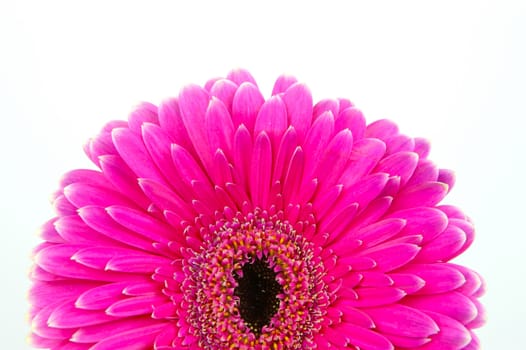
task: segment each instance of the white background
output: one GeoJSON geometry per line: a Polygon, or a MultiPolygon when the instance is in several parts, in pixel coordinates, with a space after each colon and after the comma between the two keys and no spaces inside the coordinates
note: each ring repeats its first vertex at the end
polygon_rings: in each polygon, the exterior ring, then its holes
{"type": "Polygon", "coordinates": [[[405,134],[428,137],[433,143],[431,158],[443,167],[457,170],[457,185],[446,201],[462,207],[476,221],[478,237],[471,249],[458,260],[484,274],[489,288],[483,300],[488,310],[488,325],[478,332],[485,349],[523,349],[526,325],[525,288],[525,175],[526,57],[526,2],[493,1],[379,1],[256,2],[146,1],[139,3],[128,1],[0,1],[0,206],[0,282],[1,348],[26,349],[25,337],[29,331],[25,317],[31,247],[38,242],[34,231],[53,214],[48,199],[62,173],[69,169],[91,166],[82,152],[82,144],[110,119],[124,119],[133,105],[143,100],[159,103],[164,97],[175,96],[185,83],[201,83],[238,66],[251,70],[267,97],[278,74],[291,73],[310,86],[316,100],[327,97],[348,97],[363,110],[369,121],[381,118],[394,119],[405,134]]]}

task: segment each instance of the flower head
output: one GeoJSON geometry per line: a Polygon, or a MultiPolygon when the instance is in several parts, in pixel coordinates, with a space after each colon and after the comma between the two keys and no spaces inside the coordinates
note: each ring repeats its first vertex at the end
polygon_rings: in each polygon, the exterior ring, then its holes
{"type": "Polygon", "coordinates": [[[30,296],[34,346],[53,349],[364,349],[479,349],[473,329],[484,323],[484,312],[477,298],[483,293],[483,282],[477,273],[449,261],[467,249],[473,239],[473,224],[457,207],[439,204],[455,182],[451,171],[437,168],[428,158],[428,141],[402,135],[395,124],[384,119],[367,125],[361,112],[345,99],[323,100],[313,105],[310,91],[291,77],[279,77],[269,100],[265,100],[248,72],[241,70],[231,72],[226,79],[215,79],[202,86],[186,86],[177,98],[165,100],[159,107],[144,102],[124,121],[109,122],[84,148],[98,170],[75,170],[65,174],[53,199],[57,215],[41,227],[42,242],[35,250],[30,296]]]}

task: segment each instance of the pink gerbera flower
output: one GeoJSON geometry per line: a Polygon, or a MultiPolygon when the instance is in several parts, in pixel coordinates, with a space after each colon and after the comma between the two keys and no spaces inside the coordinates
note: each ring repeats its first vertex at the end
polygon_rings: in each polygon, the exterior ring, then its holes
{"type": "Polygon", "coordinates": [[[313,105],[310,91],[292,77],[279,77],[269,100],[265,100],[248,71],[236,70],[223,79],[212,80],[203,87],[187,85],[176,98],[164,101],[159,107],[144,102],[124,121],[111,122],[87,144],[86,153],[99,169],[71,171],[64,176],[53,201],[58,215],[43,226],[41,233],[44,242],[36,248],[30,295],[33,346],[54,349],[354,349],[366,350],[409,349],[479,349],[473,330],[484,323],[484,312],[477,298],[483,293],[483,282],[477,273],[449,261],[468,248],[473,239],[473,224],[457,207],[439,204],[455,182],[451,171],[437,168],[427,157],[430,147],[426,140],[402,135],[395,124],[384,119],[367,125],[361,112],[345,99],[323,100],[313,105]]]}

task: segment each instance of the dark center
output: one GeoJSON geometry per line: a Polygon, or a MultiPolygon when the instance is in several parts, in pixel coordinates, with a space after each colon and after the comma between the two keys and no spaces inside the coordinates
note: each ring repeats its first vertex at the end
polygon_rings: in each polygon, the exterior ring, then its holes
{"type": "Polygon", "coordinates": [[[251,263],[246,263],[242,268],[243,276],[235,278],[238,285],[235,289],[234,294],[240,298],[239,309],[240,315],[246,324],[258,338],[261,333],[262,327],[269,324],[271,319],[277,311],[279,307],[279,300],[276,296],[283,291],[281,286],[276,280],[276,273],[268,266],[267,261],[256,259],[251,263]]]}

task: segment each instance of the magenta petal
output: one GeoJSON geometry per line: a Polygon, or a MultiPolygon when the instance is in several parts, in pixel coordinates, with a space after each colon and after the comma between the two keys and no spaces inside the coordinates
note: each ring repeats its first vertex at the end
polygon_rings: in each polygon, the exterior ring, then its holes
{"type": "Polygon", "coordinates": [[[155,251],[152,245],[152,242],[128,230],[114,221],[108,214],[105,209],[97,206],[89,206],[79,209],[79,214],[82,219],[88,226],[101,234],[116,240],[124,244],[141,249],[149,251],[155,251]]]}
{"type": "Polygon", "coordinates": [[[357,326],[353,324],[349,323],[343,323],[338,327],[339,331],[343,333],[348,339],[350,345],[358,346],[360,350],[394,350],[393,344],[384,336],[379,333],[372,330],[357,326]]]}
{"type": "Polygon", "coordinates": [[[430,145],[429,141],[423,138],[418,137],[414,139],[415,144],[414,151],[418,154],[421,159],[425,158],[429,155],[430,149],[430,145]]]}
{"type": "Polygon", "coordinates": [[[128,205],[132,203],[122,196],[122,195],[107,188],[99,187],[83,183],[73,183],[64,188],[64,193],[69,202],[71,202],[75,207],[80,208],[90,205],[108,206],[113,204],[128,205]]]}
{"type": "Polygon", "coordinates": [[[318,118],[322,115],[330,112],[333,116],[338,116],[339,114],[339,102],[338,100],[328,99],[324,99],[315,104],[313,108],[313,116],[315,121],[318,118]]]}
{"type": "Polygon", "coordinates": [[[262,132],[257,138],[254,145],[252,160],[251,175],[250,188],[252,195],[252,201],[254,205],[262,208],[266,208],[268,197],[268,192],[270,187],[270,183],[272,159],[272,152],[270,140],[266,132],[262,132]]]}
{"type": "Polygon", "coordinates": [[[463,349],[471,340],[470,332],[460,323],[453,319],[440,313],[426,311],[426,314],[433,318],[441,330],[437,335],[433,337],[431,342],[422,347],[422,349],[427,350],[451,349],[452,350],[463,349]]]}
{"type": "Polygon", "coordinates": [[[440,182],[426,182],[424,183],[412,186],[407,186],[398,193],[393,203],[393,210],[396,210],[421,206],[426,206],[431,207],[436,205],[444,198],[448,191],[448,186],[440,182]]]}
{"type": "Polygon", "coordinates": [[[206,126],[208,140],[210,144],[210,148],[212,152],[216,152],[217,149],[222,149],[229,158],[231,154],[233,145],[234,126],[230,114],[222,102],[214,98],[212,98],[206,112],[205,126],[206,126]]]}
{"type": "Polygon", "coordinates": [[[237,84],[237,85],[241,85],[243,83],[250,83],[257,87],[257,83],[253,77],[247,70],[238,68],[238,69],[231,70],[227,75],[227,79],[237,84]]]}
{"type": "Polygon", "coordinates": [[[403,300],[405,304],[422,310],[425,310],[443,314],[456,320],[463,324],[467,324],[476,317],[478,312],[477,309],[471,300],[467,297],[457,292],[451,292],[447,293],[421,296],[411,296],[403,300]]]}
{"type": "Polygon", "coordinates": [[[99,157],[99,159],[101,168],[105,176],[114,186],[119,192],[127,195],[127,197],[144,209],[148,207],[150,203],[150,201],[144,194],[138,185],[135,175],[132,171],[119,156],[113,155],[107,155],[99,157]]]}
{"type": "Polygon", "coordinates": [[[323,155],[319,161],[318,165],[314,172],[315,176],[318,180],[320,184],[320,191],[322,191],[330,186],[334,185],[344,170],[353,146],[353,137],[351,132],[347,129],[345,129],[336,134],[327,146],[327,147],[323,155]],[[327,169],[331,169],[330,173],[327,169]]]}
{"type": "Polygon", "coordinates": [[[235,94],[237,90],[238,86],[237,84],[227,79],[219,79],[214,82],[209,91],[210,95],[221,101],[230,115],[232,108],[232,102],[235,94]]]}
{"type": "Polygon", "coordinates": [[[437,333],[439,332],[439,328],[432,318],[428,316],[424,313],[413,308],[403,305],[395,304],[393,305],[383,306],[379,308],[373,308],[367,309],[367,313],[371,316],[376,325],[376,328],[381,332],[408,337],[421,338],[425,338],[437,333]]]}
{"type": "Polygon", "coordinates": [[[166,302],[166,297],[162,295],[145,295],[147,296],[130,297],[120,300],[114,302],[111,306],[106,309],[106,314],[117,317],[127,317],[148,314],[152,313],[155,305],[159,305],[166,302]]]}
{"type": "Polygon", "coordinates": [[[205,168],[209,169],[213,169],[212,160],[212,155],[206,132],[206,128],[202,127],[205,125],[205,117],[208,107],[210,98],[207,92],[202,88],[195,85],[190,85],[183,89],[179,95],[179,105],[183,122],[193,146],[198,156],[205,168]]]}
{"type": "Polygon", "coordinates": [[[447,217],[439,210],[433,208],[421,207],[416,208],[406,209],[393,212],[388,216],[390,217],[404,219],[407,221],[406,225],[403,231],[403,234],[410,235],[415,234],[422,235],[424,243],[432,239],[444,231],[448,223],[447,217]]]}
{"type": "Polygon", "coordinates": [[[286,167],[289,163],[291,158],[294,151],[298,145],[297,134],[293,127],[289,127],[283,136],[280,143],[276,158],[276,162],[274,168],[272,180],[272,184],[279,180],[280,182],[284,181],[286,167]]]}
{"type": "Polygon", "coordinates": [[[363,177],[369,174],[371,171],[383,157],[385,152],[385,144],[379,140],[373,139],[362,139],[354,143],[353,148],[349,157],[349,161],[347,166],[341,177],[340,182],[346,187],[350,186],[357,182],[363,177]]]}
{"type": "Polygon", "coordinates": [[[52,327],[67,328],[75,328],[99,324],[115,320],[115,318],[106,314],[102,311],[94,310],[84,310],[76,308],[72,301],[67,301],[58,306],[51,314],[48,320],[48,324],[52,327]]]}
{"type": "Polygon", "coordinates": [[[388,242],[360,252],[360,255],[366,256],[374,260],[377,264],[376,268],[380,271],[390,271],[405,265],[415,257],[420,249],[417,245],[404,243],[397,243],[393,244],[388,242]]]}
{"type": "Polygon", "coordinates": [[[142,177],[151,179],[164,184],[164,179],[153,162],[140,136],[132,132],[131,130],[123,128],[114,129],[112,133],[113,141],[120,155],[132,171],[135,173],[137,178],[142,177]]]}
{"type": "Polygon", "coordinates": [[[335,121],[335,133],[345,129],[349,129],[352,133],[355,140],[360,140],[364,138],[366,125],[365,123],[365,119],[362,112],[358,109],[354,107],[349,107],[340,112],[338,116],[335,121]]]}
{"type": "Polygon", "coordinates": [[[283,134],[287,128],[287,111],[284,101],[278,96],[274,96],[262,104],[256,119],[254,129],[254,135],[257,137],[262,131],[266,132],[270,139],[275,156],[277,153],[280,141],[283,134]]]}
{"type": "Polygon", "coordinates": [[[447,185],[448,187],[448,193],[452,189],[455,183],[456,177],[455,179],[455,174],[453,171],[446,169],[440,169],[437,181],[441,182],[447,185]]]}
{"type": "Polygon", "coordinates": [[[316,119],[307,134],[303,147],[305,151],[309,156],[307,160],[304,177],[306,181],[310,181],[312,175],[319,159],[320,159],[331,139],[334,128],[334,119],[332,113],[326,112],[316,119]]]}
{"type": "Polygon", "coordinates": [[[412,152],[414,149],[414,140],[406,135],[399,134],[392,137],[384,139],[384,141],[386,144],[386,155],[394,154],[400,152],[412,152]]]}
{"type": "Polygon", "coordinates": [[[272,95],[283,93],[291,86],[297,82],[296,78],[292,76],[288,75],[280,75],[273,86],[272,95]]]}
{"type": "Polygon", "coordinates": [[[404,186],[413,174],[415,170],[418,163],[418,157],[416,153],[410,152],[399,152],[386,157],[379,162],[376,168],[376,172],[384,172],[392,176],[400,176],[401,180],[401,185],[404,186]]]}
{"type": "Polygon", "coordinates": [[[398,128],[396,124],[391,121],[386,119],[382,119],[374,122],[368,125],[366,129],[366,137],[377,138],[385,141],[387,139],[398,134],[398,128]]]}
{"type": "Polygon", "coordinates": [[[75,306],[80,309],[91,310],[103,310],[113,304],[114,302],[124,298],[123,291],[126,286],[130,285],[131,282],[117,282],[119,283],[106,284],[88,290],[80,295],[75,302],[75,306]]]}
{"type": "Polygon", "coordinates": [[[166,132],[168,134],[172,141],[175,141],[183,147],[193,152],[193,147],[183,122],[177,99],[171,98],[162,102],[159,108],[159,124],[166,132]]]}
{"type": "Polygon", "coordinates": [[[139,349],[152,348],[153,343],[158,333],[165,327],[165,323],[155,323],[157,324],[133,329],[115,334],[95,344],[90,350],[104,350],[127,349],[131,349],[135,348],[139,349]]]}
{"type": "Polygon", "coordinates": [[[232,118],[235,128],[238,128],[243,123],[249,132],[252,133],[257,115],[261,106],[265,100],[261,93],[255,85],[250,83],[242,83],[239,87],[234,96],[232,107],[232,118]]]}
{"type": "Polygon", "coordinates": [[[299,141],[302,142],[307,132],[311,125],[313,108],[312,105],[312,98],[310,90],[303,84],[297,83],[288,88],[283,95],[283,100],[286,106],[290,125],[297,131],[299,141]]]}
{"type": "MultiPolygon", "coordinates": [[[[133,131],[138,134],[142,133],[141,132],[141,128],[144,123],[158,124],[158,110],[157,106],[147,102],[141,102],[135,109],[128,118],[129,129],[133,131]]],[[[112,129],[116,127],[112,127],[112,129]]]]}
{"type": "Polygon", "coordinates": [[[71,337],[72,341],[79,343],[94,343],[105,339],[120,333],[147,326],[158,324],[158,321],[143,317],[122,319],[97,325],[83,327],[77,330],[71,337]]]}
{"type": "Polygon", "coordinates": [[[424,287],[418,291],[418,294],[431,294],[448,292],[457,289],[465,283],[464,275],[452,266],[448,264],[412,264],[402,269],[402,273],[411,273],[416,275],[425,281],[424,287]]]}
{"type": "Polygon", "coordinates": [[[142,138],[149,154],[154,163],[160,171],[159,172],[168,183],[175,182],[177,181],[177,173],[173,165],[171,158],[170,146],[172,142],[168,134],[160,127],[156,125],[148,123],[142,124],[142,138]]]}

